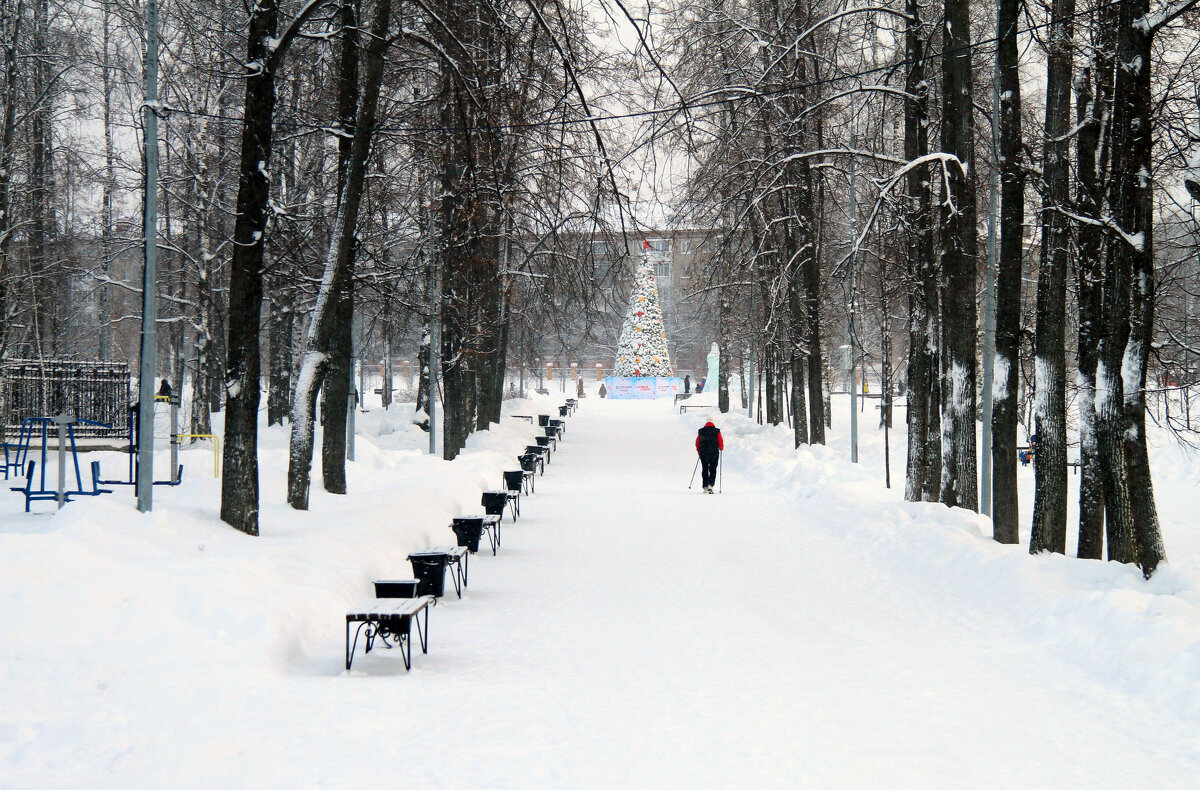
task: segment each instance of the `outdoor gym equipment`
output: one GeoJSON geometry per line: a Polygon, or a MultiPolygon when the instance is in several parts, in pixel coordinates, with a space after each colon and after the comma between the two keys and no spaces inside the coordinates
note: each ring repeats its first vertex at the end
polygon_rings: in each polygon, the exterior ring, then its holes
{"type": "MultiPolygon", "coordinates": [[[[160,481],[154,480],[152,485],[179,486],[182,481],[183,466],[178,463],[178,415],[179,401],[176,395],[159,395],[154,398],[155,403],[161,402],[170,404],[170,431],[171,441],[170,445],[171,457],[170,468],[173,472],[173,479],[160,481]]],[[[136,462],[140,437],[137,430],[137,410],[140,406],[136,404],[128,408],[127,426],[128,444],[126,450],[129,456],[127,480],[99,480],[98,483],[104,485],[136,485],[136,462]]]]}
{"type": "Polygon", "coordinates": [[[59,415],[52,418],[42,417],[25,419],[22,423],[16,448],[16,463],[25,468],[25,484],[19,487],[14,486],[10,489],[25,495],[25,511],[29,512],[31,501],[57,501],[60,508],[73,497],[84,496],[96,496],[103,493],[113,493],[110,489],[100,489],[98,462],[92,462],[92,490],[84,490],[80,469],[74,430],[75,425],[85,425],[111,429],[108,425],[91,420],[77,419],[71,415],[59,415]],[[51,489],[46,486],[48,431],[50,425],[55,425],[57,430],[58,475],[56,488],[51,489]],[[40,472],[35,488],[34,477],[39,461],[28,461],[27,457],[34,433],[40,429],[40,472]],[[68,440],[76,479],[76,489],[66,490],[66,457],[68,440]]]}

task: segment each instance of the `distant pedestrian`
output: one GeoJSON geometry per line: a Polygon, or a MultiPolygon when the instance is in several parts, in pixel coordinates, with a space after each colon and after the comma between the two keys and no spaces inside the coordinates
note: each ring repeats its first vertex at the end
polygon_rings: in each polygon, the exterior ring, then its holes
{"type": "Polygon", "coordinates": [[[685,374],[684,381],[684,394],[690,394],[691,387],[690,376],[685,374]]]}
{"type": "Polygon", "coordinates": [[[723,450],[723,438],[719,429],[715,427],[713,422],[709,421],[698,432],[695,444],[702,470],[702,485],[705,492],[713,495],[713,486],[716,480],[720,455],[723,450]]]}
{"type": "Polygon", "coordinates": [[[706,382],[706,378],[702,377],[699,381],[696,390],[697,395],[703,392],[706,382]]]}
{"type": "Polygon", "coordinates": [[[602,382],[600,386],[598,391],[599,397],[603,399],[606,398],[607,391],[604,383],[602,382]]]}

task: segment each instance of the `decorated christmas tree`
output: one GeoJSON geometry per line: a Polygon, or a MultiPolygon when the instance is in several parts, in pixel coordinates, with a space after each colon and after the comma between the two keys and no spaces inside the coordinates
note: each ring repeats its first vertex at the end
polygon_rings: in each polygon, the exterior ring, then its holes
{"type": "Polygon", "coordinates": [[[623,377],[666,377],[672,375],[666,336],[652,262],[644,253],[635,275],[629,308],[623,323],[618,344],[615,375],[623,377]]]}

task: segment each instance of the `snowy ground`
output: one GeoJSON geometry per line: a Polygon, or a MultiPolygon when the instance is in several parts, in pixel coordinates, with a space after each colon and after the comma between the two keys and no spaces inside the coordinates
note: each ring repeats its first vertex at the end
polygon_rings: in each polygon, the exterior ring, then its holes
{"type": "MultiPolygon", "coordinates": [[[[344,613],[370,594],[370,579],[410,575],[404,555],[431,542],[452,542],[450,516],[478,510],[478,490],[493,487],[535,430],[515,419],[474,437],[465,455],[450,465],[420,454],[423,438],[397,412],[362,415],[350,498],[314,491],[310,513],[291,512],[282,502],[286,435],[272,428],[263,438],[263,537],[245,538],[216,521],[218,488],[206,450],[187,451],[188,483],[159,491],[153,516],[137,515],[131,491],[70,505],[57,515],[24,515],[15,493],[0,502],[0,787],[345,787],[377,782],[424,788],[545,788],[1194,787],[1200,763],[1200,590],[1194,507],[1197,470],[1184,458],[1158,477],[1170,563],[1148,584],[1126,566],[1029,555],[991,542],[980,518],[934,505],[909,505],[882,485],[881,437],[864,415],[861,465],[849,465],[840,433],[827,448],[792,450],[788,433],[726,414],[724,494],[710,497],[686,488],[695,458],[691,440],[706,414],[676,415],[669,402],[614,402],[587,398],[497,557],[476,555],[464,599],[445,599],[431,614],[431,647],[406,674],[395,651],[374,652],[343,672],[344,613]]],[[[535,402],[509,401],[505,411],[537,414],[558,395],[535,402]]],[[[903,433],[893,433],[893,480],[902,480],[903,433]]]]}

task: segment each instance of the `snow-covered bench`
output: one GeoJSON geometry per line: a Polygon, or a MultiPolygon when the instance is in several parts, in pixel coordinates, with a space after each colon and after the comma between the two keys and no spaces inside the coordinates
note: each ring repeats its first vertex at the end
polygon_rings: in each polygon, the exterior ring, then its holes
{"type": "Polygon", "coordinates": [[[461,547],[473,552],[478,550],[479,540],[485,531],[495,556],[499,543],[500,529],[500,517],[496,515],[472,515],[453,518],[452,528],[458,538],[461,547]]]}
{"type": "Polygon", "coordinates": [[[528,486],[528,493],[534,493],[534,478],[539,465],[544,469],[540,454],[527,452],[516,457],[522,470],[524,481],[528,486]]]}
{"type": "Polygon", "coordinates": [[[451,579],[456,589],[457,597],[461,598],[462,592],[467,587],[468,575],[469,551],[467,546],[454,546],[443,545],[439,546],[432,546],[423,550],[420,554],[427,555],[445,555],[447,567],[450,571],[451,579]]]}
{"type": "Polygon", "coordinates": [[[444,594],[445,572],[448,566],[451,570],[451,578],[459,598],[465,585],[468,548],[464,546],[432,546],[408,555],[415,577],[421,582],[416,594],[440,597],[444,594]]]}
{"type": "Polygon", "coordinates": [[[501,522],[507,505],[515,523],[519,516],[519,507],[518,502],[519,492],[506,489],[481,492],[481,504],[488,515],[500,516],[501,522]]]}
{"type": "Polygon", "coordinates": [[[544,476],[546,461],[550,451],[547,441],[547,446],[543,446],[539,443],[534,445],[526,446],[525,451],[525,455],[534,455],[538,456],[538,460],[541,468],[541,472],[544,476]]]}
{"type": "Polygon", "coordinates": [[[702,409],[711,408],[711,405],[707,404],[680,404],[679,409],[679,413],[682,414],[691,409],[702,409]]]}
{"type": "Polygon", "coordinates": [[[380,640],[386,648],[399,647],[407,672],[411,667],[411,637],[412,625],[415,620],[423,654],[428,652],[428,610],[437,600],[432,596],[421,596],[414,598],[382,598],[367,602],[354,609],[346,615],[346,643],[345,668],[350,670],[360,634],[364,637],[365,645],[364,655],[372,650],[376,639],[380,640]],[[423,626],[419,615],[424,612],[423,626]]]}

